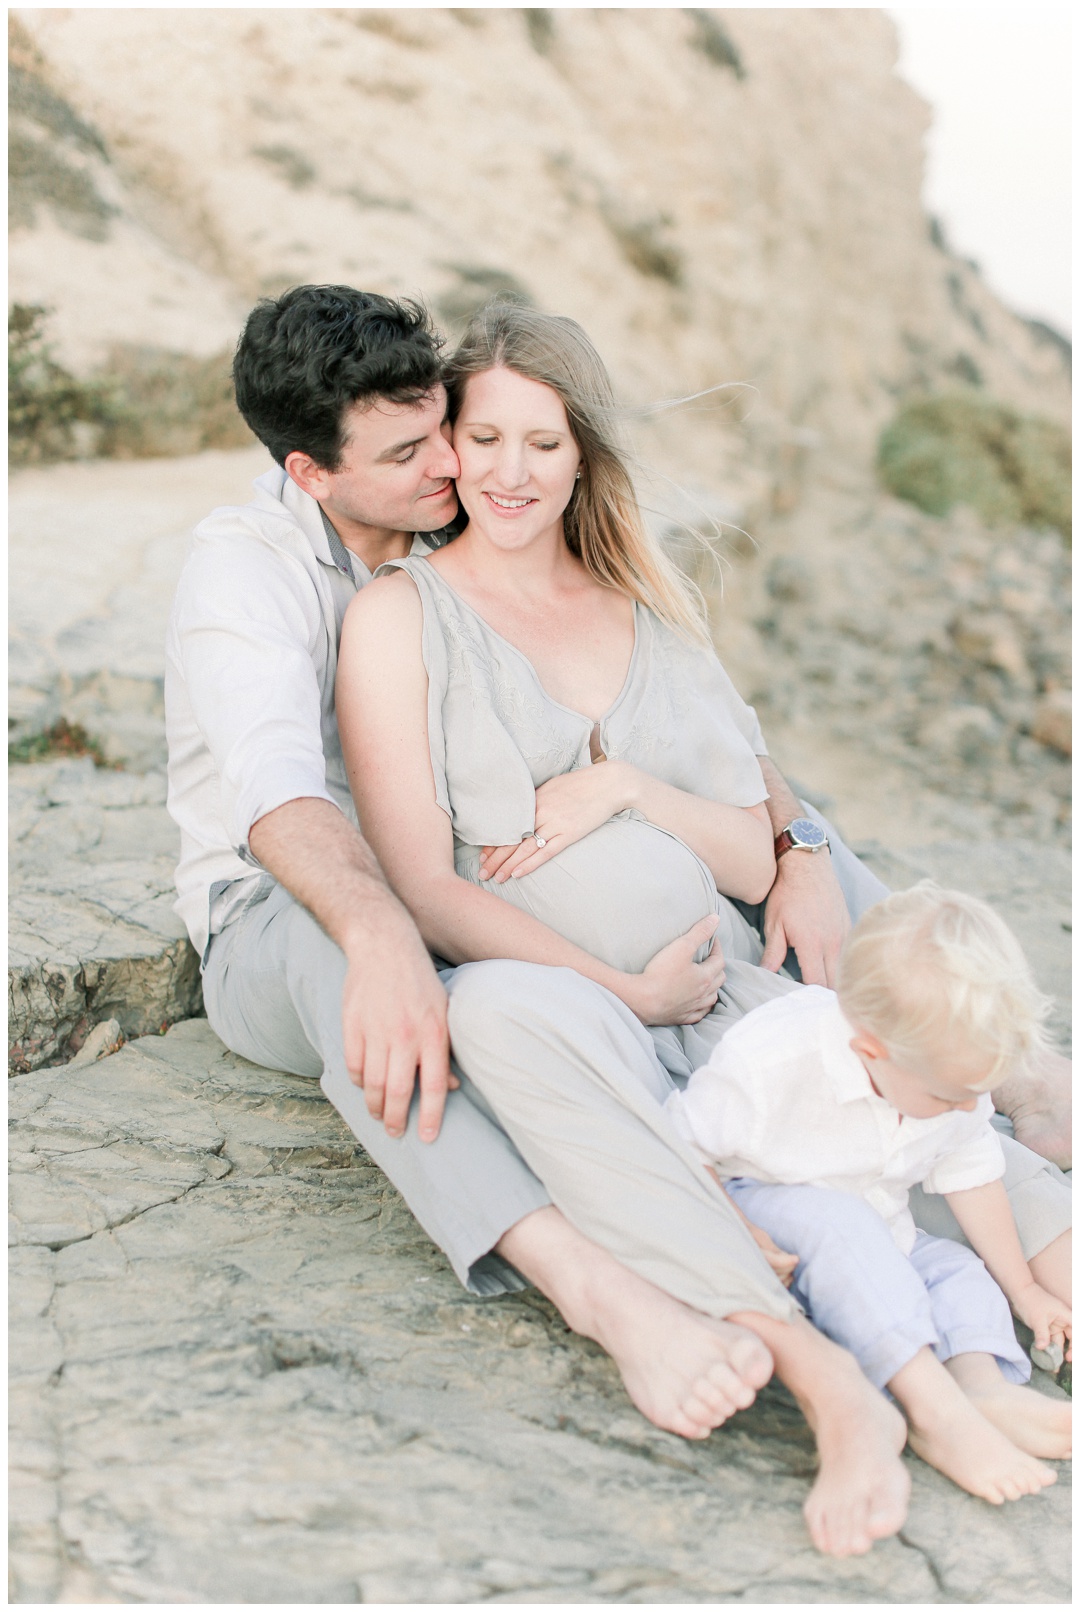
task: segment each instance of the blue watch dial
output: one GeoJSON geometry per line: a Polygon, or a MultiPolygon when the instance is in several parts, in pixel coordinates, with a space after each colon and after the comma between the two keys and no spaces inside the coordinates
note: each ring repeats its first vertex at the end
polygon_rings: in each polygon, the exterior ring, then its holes
{"type": "Polygon", "coordinates": [[[805,817],[800,817],[792,821],[788,826],[788,832],[795,845],[809,847],[816,847],[825,844],[827,837],[825,831],[817,824],[805,817]]]}

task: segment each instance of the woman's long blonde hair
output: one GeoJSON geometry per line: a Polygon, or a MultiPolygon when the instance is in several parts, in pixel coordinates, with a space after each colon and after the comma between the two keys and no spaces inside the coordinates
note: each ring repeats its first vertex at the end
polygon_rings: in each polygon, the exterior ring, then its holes
{"type": "Polygon", "coordinates": [[[695,584],[675,566],[648,531],[638,505],[624,449],[616,432],[618,413],[607,369],[583,329],[569,317],[544,314],[511,301],[494,301],[475,313],[447,365],[446,380],[452,420],[459,415],[468,378],[501,367],[554,389],[564,405],[571,431],[582,456],[581,472],[563,517],[567,545],[601,584],[618,589],[649,608],[677,632],[698,643],[708,643],[703,599],[695,584]]]}

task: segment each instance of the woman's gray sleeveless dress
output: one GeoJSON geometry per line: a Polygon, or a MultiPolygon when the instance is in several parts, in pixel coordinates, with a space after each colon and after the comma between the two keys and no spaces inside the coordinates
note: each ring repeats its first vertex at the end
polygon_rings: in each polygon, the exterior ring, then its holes
{"type": "MultiPolygon", "coordinates": [[[[623,690],[598,724],[549,697],[527,657],[496,633],[424,557],[412,556],[384,564],[377,576],[396,568],[409,572],[423,605],[422,653],[428,677],[428,730],[436,799],[453,825],[456,872],[478,885],[481,846],[517,843],[535,828],[535,789],[558,774],[593,765],[593,753],[624,761],[690,794],[744,808],[768,798],[757,757],[766,751],[755,715],[738,695],[714,653],[687,643],[642,605],[634,604],[635,642],[623,690]]],[[[707,913],[721,916],[716,938],[726,959],[727,977],[715,1009],[695,1026],[654,1028],[658,1056],[672,1074],[686,1075],[703,1063],[727,1027],[753,1007],[795,986],[793,981],[755,966],[763,953],[762,941],[730,901],[718,894],[711,871],[682,840],[627,810],[573,844],[528,876],[482,887],[521,908],[609,966],[634,973],[707,913]]]]}

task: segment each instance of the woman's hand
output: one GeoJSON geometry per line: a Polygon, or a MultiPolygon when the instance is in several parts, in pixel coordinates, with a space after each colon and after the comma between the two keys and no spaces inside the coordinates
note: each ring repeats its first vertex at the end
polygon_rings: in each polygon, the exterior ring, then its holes
{"type": "Polygon", "coordinates": [[[621,762],[605,761],[555,776],[536,790],[534,833],[516,845],[483,848],[479,873],[480,881],[492,879],[495,884],[530,873],[571,844],[583,838],[631,803],[631,776],[636,770],[621,762]]]}
{"type": "Polygon", "coordinates": [[[725,977],[723,953],[715,942],[704,962],[696,963],[693,956],[714,934],[720,918],[710,915],[699,921],[687,932],[655,955],[640,975],[623,975],[624,987],[616,989],[621,998],[646,1025],[677,1025],[695,1023],[704,1018],[715,1004],[725,977]]]}

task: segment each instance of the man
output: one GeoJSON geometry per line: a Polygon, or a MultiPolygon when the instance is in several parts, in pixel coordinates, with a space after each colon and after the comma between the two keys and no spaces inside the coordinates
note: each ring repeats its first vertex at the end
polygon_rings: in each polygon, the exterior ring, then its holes
{"type": "MultiPolygon", "coordinates": [[[[664,1079],[647,1031],[606,994],[582,979],[573,1023],[559,1039],[533,1025],[548,970],[494,962],[438,975],[410,919],[387,885],[355,822],[333,714],[336,652],[345,607],[382,561],[439,545],[457,508],[437,340],[421,309],[343,287],[300,287],[252,311],[233,368],[239,409],[278,462],[244,508],[216,510],[197,530],[168,629],[166,690],[171,812],[182,830],[177,906],[203,959],[209,1021],[230,1047],[257,1062],[320,1078],[324,1091],[474,1293],[500,1293],[532,1282],[551,1297],[570,1324],[612,1353],[633,1401],[657,1425],[700,1438],[751,1399],[776,1364],[818,1430],[824,1459],[812,1520],[824,1549],[859,1550],[902,1524],[907,1483],[896,1460],[896,1426],[856,1385],[847,1357],[805,1326],[776,1282],[748,1284],[745,1326],[712,1316],[707,1252],[696,1270],[669,1257],[670,1247],[707,1247],[718,1216],[716,1197],[694,1160],[680,1157],[654,1129],[647,1089],[664,1079]],[[514,1114],[515,1147],[478,1092],[506,1078],[499,1031],[508,1023],[534,1049],[518,1083],[558,1083],[558,1101],[587,1135],[591,1112],[615,1100],[592,1079],[588,1038],[619,1038],[641,1111],[620,1111],[626,1155],[661,1184],[668,1212],[655,1248],[622,1248],[617,1203],[626,1172],[603,1189],[604,1158],[584,1178],[527,1116],[514,1114]],[[453,991],[455,1074],[449,1065],[447,985],[453,991]],[[543,1185],[517,1148],[542,1161],[543,1185]],[[548,1196],[552,1179],[566,1218],[548,1196]]],[[[849,917],[829,854],[793,849],[782,858],[764,922],[774,967],[793,942],[807,979],[828,980],[849,917]]],[[[866,906],[883,888],[834,842],[855,906],[866,906]]],[[[767,758],[762,758],[778,833],[801,811],[767,758]]],[[[698,967],[715,989],[722,965],[710,959],[698,967]]]]}

